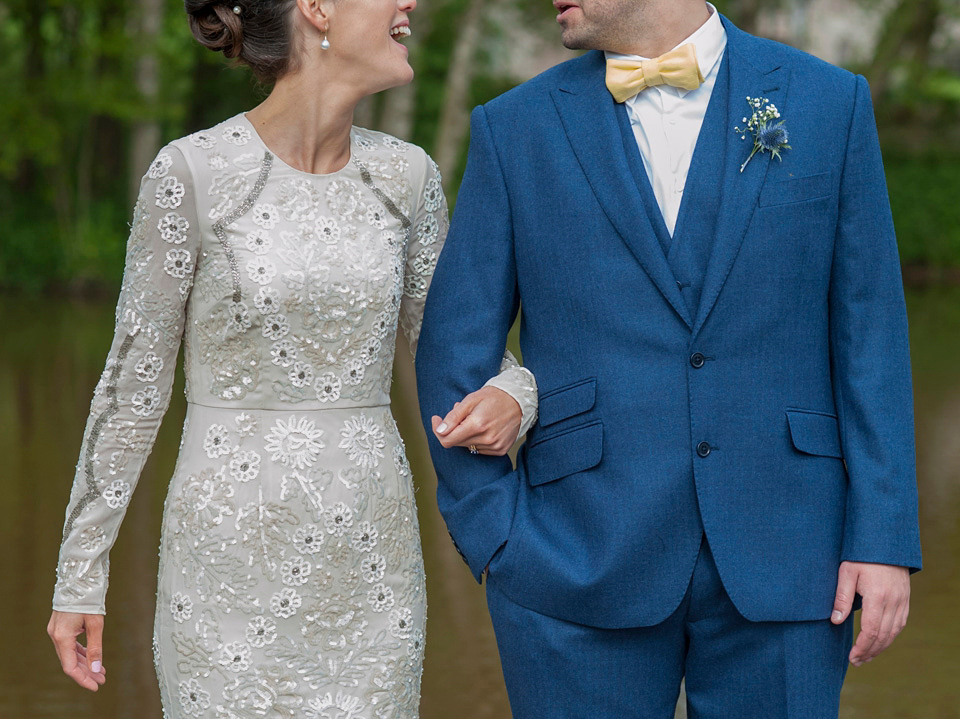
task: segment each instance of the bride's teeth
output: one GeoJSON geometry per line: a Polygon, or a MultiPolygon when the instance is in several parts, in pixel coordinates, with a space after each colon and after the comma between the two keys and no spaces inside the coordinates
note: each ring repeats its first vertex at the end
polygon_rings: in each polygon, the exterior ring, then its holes
{"type": "Polygon", "coordinates": [[[409,27],[405,26],[399,26],[391,30],[391,36],[403,36],[407,37],[411,35],[411,31],[409,27]]]}

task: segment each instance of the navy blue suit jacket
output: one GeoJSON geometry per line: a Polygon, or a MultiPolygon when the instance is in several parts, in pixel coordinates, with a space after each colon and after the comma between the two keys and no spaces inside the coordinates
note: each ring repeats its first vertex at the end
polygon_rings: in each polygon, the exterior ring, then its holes
{"type": "Polygon", "coordinates": [[[500,589],[518,603],[546,614],[599,627],[647,626],[666,619],[681,602],[705,531],[727,591],[742,614],[752,620],[811,620],[829,617],[842,559],[920,568],[911,388],[906,317],[896,244],[869,90],[864,79],[785,46],[744,34],[724,19],[729,41],[722,65],[727,92],[715,92],[697,145],[676,231],[678,237],[707,236],[712,247],[697,311],[689,310],[661,246],[662,220],[648,212],[649,187],[633,137],[625,143],[624,114],[604,87],[604,55],[596,51],[558,66],[474,111],[469,159],[452,226],[429,293],[416,364],[423,419],[441,415],[498,371],[507,333],[521,307],[522,359],[540,383],[540,415],[520,453],[515,471],[507,458],[480,457],[430,441],[439,480],[438,501],[450,531],[478,580],[488,563],[500,589]],[[778,161],[760,153],[740,172],[753,144],[734,131],[749,114],[746,97],[766,97],[779,107],[793,146],[778,161]],[[698,211],[705,198],[715,200],[712,214],[698,211]]]}

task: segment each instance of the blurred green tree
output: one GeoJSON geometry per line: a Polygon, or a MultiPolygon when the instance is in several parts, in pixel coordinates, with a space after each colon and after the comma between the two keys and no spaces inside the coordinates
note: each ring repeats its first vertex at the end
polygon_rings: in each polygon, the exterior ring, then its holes
{"type": "MultiPolygon", "coordinates": [[[[5,0],[0,6],[0,85],[5,89],[0,115],[0,211],[4,234],[0,247],[0,288],[71,291],[117,284],[132,193],[153,154],[164,141],[207,126],[257,103],[266,93],[245,70],[230,71],[222,58],[201,48],[191,37],[179,0],[5,0]]],[[[860,69],[872,80],[891,172],[891,194],[908,222],[899,222],[905,259],[917,263],[960,264],[960,225],[952,215],[956,202],[939,199],[960,192],[957,110],[960,105],[960,57],[946,21],[957,27],[959,0],[856,0],[886,14],[873,58],[860,69]],[[941,237],[920,236],[919,226],[941,237]]],[[[440,164],[452,200],[464,165],[470,108],[510,88],[519,80],[501,55],[512,53],[521,38],[546,38],[560,46],[553,8],[546,0],[429,0],[416,10],[410,49],[417,75],[413,84],[370,99],[358,109],[357,122],[407,138],[426,148],[440,164]]],[[[747,30],[755,29],[763,13],[776,6],[797,7],[813,0],[715,0],[719,8],[747,30]]]]}

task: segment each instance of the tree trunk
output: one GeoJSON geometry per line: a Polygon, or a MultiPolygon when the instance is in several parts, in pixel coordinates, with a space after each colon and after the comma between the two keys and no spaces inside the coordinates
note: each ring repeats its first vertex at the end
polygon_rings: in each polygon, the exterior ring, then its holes
{"type": "Polygon", "coordinates": [[[139,190],[140,179],[159,148],[161,137],[160,125],[156,117],[156,109],[159,99],[159,69],[155,43],[161,29],[164,5],[163,0],[136,0],[136,9],[133,14],[134,22],[139,21],[135,34],[140,38],[142,53],[137,62],[135,83],[144,109],[140,119],[133,123],[132,128],[129,168],[129,193],[131,206],[135,201],[139,190]]]}
{"type": "MultiPolygon", "coordinates": [[[[730,15],[735,21],[738,27],[749,33],[756,33],[757,30],[761,4],[760,0],[733,0],[727,4],[730,6],[730,15]]],[[[766,2],[768,7],[774,3],[766,2]]]]}
{"type": "Polygon", "coordinates": [[[938,28],[938,22],[943,10],[941,0],[917,0],[915,10],[915,21],[911,34],[911,43],[914,49],[910,74],[910,85],[914,87],[922,86],[926,80],[930,66],[932,40],[938,28]]]}
{"type": "Polygon", "coordinates": [[[873,98],[876,102],[890,91],[893,70],[900,62],[907,61],[912,65],[909,72],[911,86],[923,80],[929,67],[930,47],[943,9],[940,0],[900,0],[885,18],[883,28],[874,50],[874,57],[866,73],[871,85],[873,98]]]}
{"type": "Polygon", "coordinates": [[[434,157],[447,184],[452,179],[458,164],[462,147],[469,125],[467,106],[471,84],[474,77],[477,51],[479,47],[485,12],[495,9],[497,2],[485,3],[480,0],[469,0],[467,8],[459,23],[459,33],[450,62],[444,88],[444,103],[438,128],[434,157]]]}
{"type": "Polygon", "coordinates": [[[413,134],[414,112],[416,93],[416,86],[412,83],[402,87],[395,88],[386,93],[380,111],[377,129],[405,140],[410,140],[413,134]]]}
{"type": "MultiPolygon", "coordinates": [[[[47,4],[43,0],[39,0],[31,9],[21,10],[19,14],[23,17],[23,33],[22,42],[24,49],[23,71],[25,76],[25,87],[41,87],[47,72],[44,54],[44,44],[42,26],[44,17],[47,12],[47,4]]],[[[32,195],[40,184],[45,182],[43,170],[38,164],[35,157],[28,154],[19,156],[16,179],[14,185],[26,196],[32,195]]],[[[45,98],[41,98],[34,103],[48,112],[50,107],[46,107],[45,98]]]]}

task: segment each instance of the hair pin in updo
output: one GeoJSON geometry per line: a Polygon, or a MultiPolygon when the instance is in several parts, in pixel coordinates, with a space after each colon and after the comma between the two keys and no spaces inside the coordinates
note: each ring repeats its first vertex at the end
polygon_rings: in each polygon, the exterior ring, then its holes
{"type": "Polygon", "coordinates": [[[237,15],[239,15],[242,13],[242,9],[240,5],[235,5],[233,8],[233,12],[237,15]]]}

